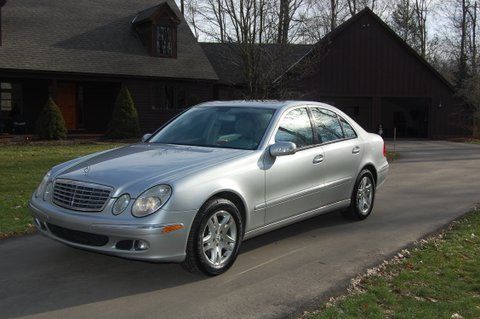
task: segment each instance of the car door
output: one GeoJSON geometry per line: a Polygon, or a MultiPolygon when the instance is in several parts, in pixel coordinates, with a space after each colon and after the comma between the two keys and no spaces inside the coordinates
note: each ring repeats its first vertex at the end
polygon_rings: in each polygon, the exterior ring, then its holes
{"type": "Polygon", "coordinates": [[[323,162],[324,168],[323,172],[324,186],[322,194],[326,204],[336,203],[351,197],[351,193],[363,152],[363,147],[355,132],[348,122],[333,111],[318,107],[312,107],[311,112],[314,122],[315,130],[321,143],[324,153],[324,158],[323,162]]]}
{"type": "Polygon", "coordinates": [[[294,142],[297,146],[297,153],[273,158],[268,156],[265,164],[266,170],[266,224],[285,219],[321,206],[320,187],[322,182],[321,175],[321,167],[323,156],[322,147],[317,145],[313,130],[309,113],[307,107],[301,107],[287,111],[280,121],[274,137],[275,142],[294,142]]]}

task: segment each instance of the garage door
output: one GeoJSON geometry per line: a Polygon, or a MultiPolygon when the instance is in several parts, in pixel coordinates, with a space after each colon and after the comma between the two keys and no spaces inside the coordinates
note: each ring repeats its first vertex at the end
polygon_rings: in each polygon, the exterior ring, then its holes
{"type": "Polygon", "coordinates": [[[381,109],[382,126],[383,126],[385,137],[393,137],[395,128],[397,133],[397,138],[424,138],[428,137],[428,108],[430,104],[430,98],[382,98],[381,109]]]}

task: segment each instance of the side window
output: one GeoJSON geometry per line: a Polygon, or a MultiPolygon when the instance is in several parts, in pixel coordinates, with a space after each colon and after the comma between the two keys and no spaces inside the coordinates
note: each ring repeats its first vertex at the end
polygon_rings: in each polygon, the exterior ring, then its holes
{"type": "Polygon", "coordinates": [[[298,148],[300,148],[314,144],[313,143],[313,134],[309,116],[306,108],[300,108],[289,111],[287,114],[282,120],[275,136],[275,142],[292,142],[296,144],[298,148]]]}
{"type": "Polygon", "coordinates": [[[354,130],[348,122],[344,119],[340,117],[345,137],[345,138],[349,139],[350,138],[356,138],[357,136],[354,130]]]}
{"type": "Polygon", "coordinates": [[[324,109],[320,108],[312,108],[311,110],[313,115],[319,140],[322,143],[330,142],[338,140],[345,138],[344,137],[341,125],[339,120],[337,116],[334,112],[324,109]]]}

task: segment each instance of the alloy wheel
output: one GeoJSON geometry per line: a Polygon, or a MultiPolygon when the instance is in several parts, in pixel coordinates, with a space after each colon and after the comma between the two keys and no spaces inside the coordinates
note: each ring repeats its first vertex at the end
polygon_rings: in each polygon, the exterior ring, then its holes
{"type": "Polygon", "coordinates": [[[365,215],[368,214],[372,204],[373,196],[373,184],[371,180],[368,176],[364,176],[361,180],[358,186],[357,193],[357,207],[361,214],[365,215]]]}
{"type": "Polygon", "coordinates": [[[235,248],[237,240],[237,227],[234,219],[230,213],[224,210],[221,210],[216,212],[210,217],[203,230],[202,235],[202,250],[207,262],[214,268],[220,268],[228,262],[235,248]]]}

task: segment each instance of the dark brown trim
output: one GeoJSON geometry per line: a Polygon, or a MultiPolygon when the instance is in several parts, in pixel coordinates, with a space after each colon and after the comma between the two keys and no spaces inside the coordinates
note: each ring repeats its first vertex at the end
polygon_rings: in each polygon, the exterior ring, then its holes
{"type": "Polygon", "coordinates": [[[155,24],[162,20],[167,20],[172,21],[170,22],[174,24],[178,24],[181,22],[181,18],[176,15],[173,9],[169,6],[167,2],[165,4],[157,9],[156,12],[151,15],[150,20],[155,24]]]}
{"type": "Polygon", "coordinates": [[[98,74],[75,72],[63,72],[43,70],[8,69],[0,69],[0,75],[3,77],[13,77],[17,78],[26,77],[46,79],[44,77],[55,78],[63,80],[72,80],[95,81],[109,81],[116,80],[119,82],[123,80],[167,80],[195,82],[217,83],[218,79],[183,78],[164,77],[118,74],[98,74]]]}

